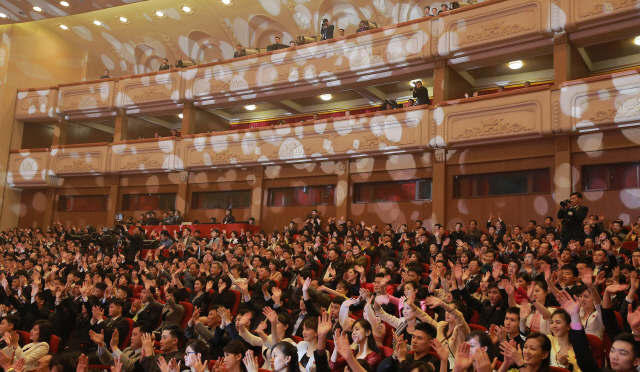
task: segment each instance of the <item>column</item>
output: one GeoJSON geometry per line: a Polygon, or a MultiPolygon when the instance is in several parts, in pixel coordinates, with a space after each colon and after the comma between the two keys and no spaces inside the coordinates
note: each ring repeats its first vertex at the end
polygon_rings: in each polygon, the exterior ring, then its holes
{"type": "Polygon", "coordinates": [[[193,102],[185,102],[183,108],[183,114],[181,134],[196,134],[197,112],[197,108],[195,107],[193,102]]]}
{"type": "Polygon", "coordinates": [[[263,208],[264,182],[264,171],[263,166],[256,166],[254,169],[254,174],[255,178],[254,183],[252,188],[251,205],[251,217],[254,217],[256,220],[256,225],[261,225],[263,208]]]}
{"type": "Polygon", "coordinates": [[[109,188],[110,186],[108,201],[108,208],[106,226],[112,226],[116,223],[115,217],[118,210],[119,186],[119,180],[120,176],[116,175],[110,177],[110,183],[109,188]]]}
{"type": "Polygon", "coordinates": [[[446,224],[446,205],[445,201],[447,197],[446,180],[446,149],[436,149],[434,158],[432,176],[432,226],[437,223],[446,224]]]}
{"type": "Polygon", "coordinates": [[[55,196],[55,188],[46,188],[46,195],[47,199],[45,203],[45,209],[43,213],[42,228],[46,228],[53,225],[53,213],[55,209],[57,199],[55,196]]]}
{"type": "Polygon", "coordinates": [[[187,214],[186,212],[188,192],[188,183],[189,171],[180,172],[180,182],[178,185],[178,190],[176,198],[176,209],[181,212],[185,221],[187,220],[187,214]]]}
{"type": "Polygon", "coordinates": [[[69,126],[69,121],[63,117],[60,117],[54,129],[52,144],[52,146],[59,146],[67,144],[67,137],[69,126]]]}
{"type": "Polygon", "coordinates": [[[118,109],[116,117],[114,135],[114,142],[123,141],[128,139],[128,126],[129,116],[124,109],[118,109]]]}
{"type": "Polygon", "coordinates": [[[467,93],[471,96],[473,92],[473,87],[457,72],[448,65],[447,60],[440,59],[435,61],[434,65],[433,94],[433,98],[432,103],[435,104],[445,101],[464,98],[464,93],[467,93]]]}
{"type": "Polygon", "coordinates": [[[338,177],[336,191],[336,216],[339,218],[343,216],[347,219],[349,219],[349,209],[351,189],[350,174],[350,164],[348,160],[341,160],[336,165],[336,173],[338,177]]]}
{"type": "Polygon", "coordinates": [[[553,177],[553,182],[555,186],[555,199],[558,208],[559,206],[559,201],[568,199],[573,191],[572,166],[571,152],[570,148],[571,142],[569,136],[557,136],[555,139],[555,169],[553,177]]]}
{"type": "Polygon", "coordinates": [[[562,82],[588,77],[589,72],[589,68],[580,54],[580,52],[570,42],[567,34],[563,32],[555,35],[554,38],[554,83],[557,87],[562,82]]]}

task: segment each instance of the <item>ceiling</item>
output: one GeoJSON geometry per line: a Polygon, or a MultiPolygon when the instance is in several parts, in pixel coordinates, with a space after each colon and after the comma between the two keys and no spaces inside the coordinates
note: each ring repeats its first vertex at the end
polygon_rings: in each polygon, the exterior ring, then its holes
{"type": "Polygon", "coordinates": [[[6,16],[0,15],[0,25],[41,20],[80,14],[96,11],[97,10],[120,6],[144,0],[45,0],[32,0],[28,1],[20,0],[0,0],[0,12],[6,16]],[[39,7],[41,11],[34,10],[34,7],[39,7]]]}
{"type": "Polygon", "coordinates": [[[635,37],[627,38],[615,40],[604,43],[587,46],[583,48],[587,54],[591,62],[600,62],[611,59],[627,57],[640,54],[640,46],[634,44],[635,37]]]}
{"type": "Polygon", "coordinates": [[[509,68],[508,62],[489,66],[466,70],[473,78],[478,79],[486,77],[498,77],[507,75],[527,73],[536,71],[553,69],[553,55],[544,55],[527,58],[522,60],[523,66],[516,70],[509,68]]]}

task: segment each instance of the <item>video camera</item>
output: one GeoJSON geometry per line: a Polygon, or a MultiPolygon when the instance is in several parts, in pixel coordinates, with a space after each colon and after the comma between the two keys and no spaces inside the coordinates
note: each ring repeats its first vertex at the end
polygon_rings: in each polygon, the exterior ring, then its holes
{"type": "Polygon", "coordinates": [[[565,207],[571,204],[571,200],[569,199],[564,200],[560,201],[560,203],[561,207],[565,207]]]}

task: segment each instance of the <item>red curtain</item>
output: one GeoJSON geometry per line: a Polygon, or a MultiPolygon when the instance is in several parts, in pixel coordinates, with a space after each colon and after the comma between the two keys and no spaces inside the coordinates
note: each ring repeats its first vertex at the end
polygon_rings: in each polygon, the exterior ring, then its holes
{"type": "Polygon", "coordinates": [[[639,166],[635,165],[619,165],[610,168],[611,176],[610,181],[610,185],[612,190],[617,190],[633,188],[639,188],[638,179],[638,170],[639,166]]]}
{"type": "Polygon", "coordinates": [[[532,186],[532,193],[546,193],[550,192],[550,174],[548,170],[541,171],[533,173],[532,186]]]}
{"type": "Polygon", "coordinates": [[[489,186],[489,181],[488,177],[478,177],[477,186],[477,195],[475,196],[488,196],[490,187],[489,186]]]}
{"type": "Polygon", "coordinates": [[[133,210],[148,210],[146,211],[155,210],[159,209],[159,195],[137,195],[137,202],[133,210]]]}
{"type": "Polygon", "coordinates": [[[607,168],[603,167],[593,167],[587,170],[587,185],[586,190],[603,190],[607,189],[607,179],[608,175],[607,168]]]}
{"type": "Polygon", "coordinates": [[[466,198],[474,196],[473,195],[473,178],[469,177],[459,177],[458,180],[458,197],[462,198],[466,198]]]}
{"type": "Polygon", "coordinates": [[[107,207],[107,196],[94,195],[92,196],[71,196],[65,197],[64,210],[68,211],[77,212],[91,212],[106,211],[107,207]]]}

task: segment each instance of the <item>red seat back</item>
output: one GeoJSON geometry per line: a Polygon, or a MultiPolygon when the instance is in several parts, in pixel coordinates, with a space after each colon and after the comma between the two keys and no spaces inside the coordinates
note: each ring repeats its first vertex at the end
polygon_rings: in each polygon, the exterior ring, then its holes
{"type": "Polygon", "coordinates": [[[483,332],[487,332],[487,329],[483,326],[475,324],[468,324],[469,327],[471,331],[473,331],[478,330],[483,332]]]}
{"type": "Polygon", "coordinates": [[[231,315],[235,316],[236,314],[237,316],[237,311],[239,307],[241,300],[241,294],[239,291],[233,290],[228,290],[233,293],[235,297],[233,308],[231,310],[231,315]]]}
{"type": "Polygon", "coordinates": [[[28,332],[18,330],[16,331],[19,335],[19,345],[22,346],[23,346],[30,343],[30,333],[28,332]]]}
{"type": "Polygon", "coordinates": [[[191,303],[187,302],[179,302],[180,304],[184,306],[185,310],[182,317],[180,322],[180,326],[184,329],[186,328],[188,322],[192,316],[193,312],[193,306],[191,303]]]}
{"type": "Polygon", "coordinates": [[[119,346],[120,350],[124,350],[127,346],[131,338],[133,327],[134,322],[133,319],[129,318],[125,318],[128,323],[129,327],[128,333],[127,334],[123,341],[119,346]]]}
{"type": "Polygon", "coordinates": [[[59,337],[55,335],[51,335],[51,337],[49,343],[49,353],[57,354],[55,353],[57,353],[60,341],[60,339],[59,337]]]}
{"type": "Polygon", "coordinates": [[[381,354],[383,354],[385,358],[390,357],[392,356],[394,351],[393,350],[392,348],[384,346],[380,346],[379,348],[381,352],[381,354]]]}
{"type": "Polygon", "coordinates": [[[603,342],[600,338],[596,336],[591,334],[586,334],[592,354],[598,365],[601,369],[604,365],[604,351],[603,342]]]}

